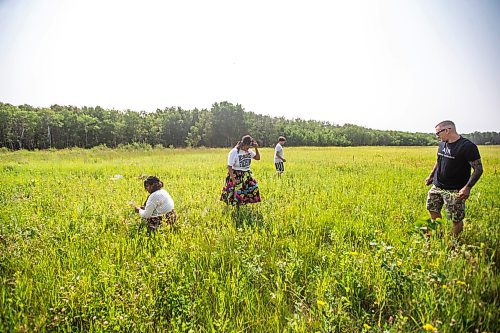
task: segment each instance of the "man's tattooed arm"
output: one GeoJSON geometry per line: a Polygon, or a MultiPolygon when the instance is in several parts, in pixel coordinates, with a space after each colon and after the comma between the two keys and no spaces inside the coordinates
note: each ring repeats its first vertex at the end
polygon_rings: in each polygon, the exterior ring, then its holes
{"type": "Polygon", "coordinates": [[[473,173],[472,173],[468,182],[466,185],[467,187],[472,188],[480,178],[483,172],[483,167],[480,159],[479,159],[469,162],[471,166],[473,169],[473,173]]]}

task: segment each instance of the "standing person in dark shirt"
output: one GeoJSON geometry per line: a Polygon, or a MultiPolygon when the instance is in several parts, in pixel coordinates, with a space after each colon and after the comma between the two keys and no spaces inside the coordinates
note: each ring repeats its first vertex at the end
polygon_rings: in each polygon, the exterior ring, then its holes
{"type": "Polygon", "coordinates": [[[438,147],[437,160],[432,171],[426,181],[426,185],[432,185],[427,197],[427,210],[429,211],[432,221],[442,217],[441,212],[444,203],[448,216],[453,222],[453,235],[459,235],[463,229],[463,220],[465,216],[465,202],[470,195],[471,188],[475,185],[483,173],[483,169],[478,148],[475,144],[457,133],[455,125],[452,121],[447,120],[439,123],[435,126],[436,135],[440,140],[438,147]],[[473,169],[472,175],[471,168],[473,169]]]}

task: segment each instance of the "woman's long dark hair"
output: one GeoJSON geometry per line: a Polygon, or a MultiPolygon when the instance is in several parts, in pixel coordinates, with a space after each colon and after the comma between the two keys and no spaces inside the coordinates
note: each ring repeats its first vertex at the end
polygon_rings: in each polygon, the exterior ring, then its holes
{"type": "Polygon", "coordinates": [[[241,138],[241,139],[236,145],[236,146],[238,153],[243,145],[247,145],[251,146],[254,140],[250,135],[246,135],[241,138]]]}

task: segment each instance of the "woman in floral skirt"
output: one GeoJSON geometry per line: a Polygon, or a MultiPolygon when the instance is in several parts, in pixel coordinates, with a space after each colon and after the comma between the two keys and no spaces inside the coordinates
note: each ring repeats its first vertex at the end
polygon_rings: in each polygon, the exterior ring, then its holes
{"type": "Polygon", "coordinates": [[[223,189],[222,188],[221,200],[229,205],[238,206],[243,204],[261,202],[257,181],[253,177],[250,169],[251,159],[260,160],[260,155],[257,142],[249,135],[245,135],[232,150],[228,153],[228,172],[223,189]]]}

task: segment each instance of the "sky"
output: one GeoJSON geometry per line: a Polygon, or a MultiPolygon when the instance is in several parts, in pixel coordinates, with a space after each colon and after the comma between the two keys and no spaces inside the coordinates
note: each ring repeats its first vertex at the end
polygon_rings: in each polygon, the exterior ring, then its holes
{"type": "Polygon", "coordinates": [[[449,119],[455,121],[458,132],[489,131],[500,132],[500,0],[341,0],[274,1],[204,0],[0,0],[0,102],[45,107],[52,105],[97,106],[122,110],[153,111],[167,107],[209,109],[214,103],[225,101],[242,105],[246,111],[279,117],[322,120],[341,125],[349,123],[371,128],[431,133],[439,121],[449,119]]]}

